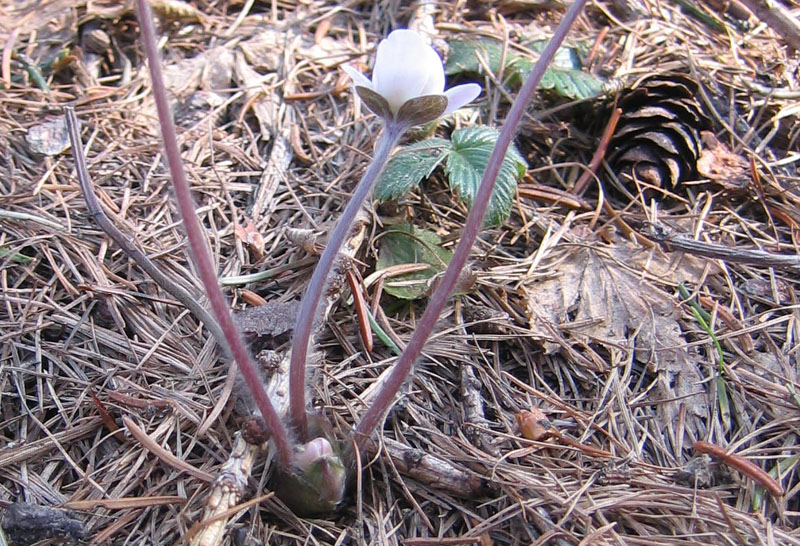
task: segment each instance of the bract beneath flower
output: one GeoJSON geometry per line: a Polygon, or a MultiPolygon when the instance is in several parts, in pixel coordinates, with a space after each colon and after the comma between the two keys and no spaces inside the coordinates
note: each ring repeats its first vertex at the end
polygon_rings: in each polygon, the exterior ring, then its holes
{"type": "Polygon", "coordinates": [[[350,76],[359,95],[373,112],[385,119],[415,125],[422,124],[454,111],[475,99],[481,91],[480,85],[469,83],[444,90],[445,78],[443,64],[438,54],[418,33],[405,29],[394,31],[378,45],[376,60],[371,80],[348,64],[341,67],[350,76]],[[436,98],[441,96],[444,101],[436,98]]]}

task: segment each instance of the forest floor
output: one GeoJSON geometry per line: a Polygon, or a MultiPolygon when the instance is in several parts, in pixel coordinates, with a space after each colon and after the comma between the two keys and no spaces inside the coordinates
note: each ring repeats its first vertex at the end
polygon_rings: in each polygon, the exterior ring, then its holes
{"type": "MultiPolygon", "coordinates": [[[[326,518],[297,518],[268,493],[272,456],[254,451],[246,493],[224,517],[218,544],[648,544],[800,544],[800,327],[798,238],[800,234],[800,58],[775,31],[733,1],[594,0],[573,27],[564,50],[573,63],[534,101],[515,141],[529,168],[514,191],[508,219],[481,232],[471,260],[474,284],[451,300],[410,381],[363,462],[362,474],[340,510],[326,518]],[[584,176],[614,111],[615,98],[620,108],[617,132],[636,119],[637,135],[613,139],[594,176],[584,176]],[[662,109],[702,113],[664,118],[662,109]]],[[[0,132],[0,509],[17,502],[60,509],[19,517],[6,510],[3,527],[10,544],[62,538],[93,544],[175,544],[201,536],[210,490],[237,442],[248,410],[234,403],[240,389],[209,332],[110,240],[87,211],[63,128],[63,105],[75,106],[95,191],[114,222],[167,274],[200,293],[174,205],[136,19],[128,3],[52,0],[6,3],[0,10],[1,61],[0,132]]],[[[426,31],[445,58],[459,45],[474,44],[471,68],[448,61],[449,84],[475,80],[485,89],[477,101],[439,123],[437,136],[479,125],[499,127],[519,86],[519,67],[531,62],[566,10],[559,0],[418,3],[311,0],[249,2],[154,0],[167,85],[172,96],[185,168],[232,309],[299,301],[314,267],[315,256],[293,243],[299,233],[328,233],[367,164],[381,125],[354,94],[340,64],[351,63],[368,73],[378,41],[396,27],[426,31]]],[[[344,435],[363,412],[367,390],[397,357],[381,342],[366,352],[346,287],[316,339],[317,362],[308,379],[312,400],[344,435]]],[[[468,212],[441,169],[398,200],[370,206],[366,235],[354,261],[368,280],[393,227],[406,222],[437,236],[444,252],[452,250],[468,212]]],[[[427,290],[403,291],[412,281],[392,278],[363,288],[383,329],[402,345],[427,303],[427,290]]],[[[288,350],[287,333],[269,341],[277,352],[288,350]]],[[[781,5],[797,18],[800,6],[792,0],[781,5]]]]}

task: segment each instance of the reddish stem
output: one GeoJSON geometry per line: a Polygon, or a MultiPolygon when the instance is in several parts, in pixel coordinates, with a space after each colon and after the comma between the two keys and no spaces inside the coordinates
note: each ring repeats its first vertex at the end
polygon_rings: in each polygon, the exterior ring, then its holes
{"type": "Polygon", "coordinates": [[[137,16],[140,23],[142,39],[149,65],[154,96],[167,160],[173,183],[177,204],[200,278],[208,296],[211,307],[249,390],[252,394],[275,444],[280,465],[286,469],[291,468],[292,448],[286,431],[266,392],[232,319],[224,296],[218,285],[217,275],[201,229],[197,220],[189,186],[184,173],[172,117],[169,107],[158,55],[154,25],[147,0],[136,0],[137,16]]]}
{"type": "Polygon", "coordinates": [[[450,263],[437,289],[432,296],[423,316],[416,326],[408,345],[373,402],[355,429],[355,440],[358,452],[364,452],[366,443],[394,401],[395,396],[410,373],[451,293],[466,262],[473,244],[482,225],[484,216],[503,160],[514,136],[517,127],[541,79],[560,45],[585,4],[587,0],[576,0],[567,12],[535,65],[508,114],[489,160],[473,205],[450,263]]]}
{"type": "Polygon", "coordinates": [[[332,268],[354,220],[387,161],[392,150],[406,129],[406,125],[395,122],[387,122],[373,158],[341,216],[314,270],[309,285],[303,298],[294,331],[290,367],[290,414],[292,422],[301,441],[307,441],[307,422],[305,398],[305,367],[312,335],[313,321],[332,268]]]}

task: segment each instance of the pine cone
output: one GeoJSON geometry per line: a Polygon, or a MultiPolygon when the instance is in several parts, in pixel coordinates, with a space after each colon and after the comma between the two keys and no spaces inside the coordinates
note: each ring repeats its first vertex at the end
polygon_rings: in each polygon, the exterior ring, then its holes
{"type": "Polygon", "coordinates": [[[624,91],[618,101],[622,113],[615,132],[609,144],[608,161],[614,171],[624,181],[633,177],[658,188],[673,189],[681,182],[696,178],[697,172],[696,164],[701,150],[700,132],[711,128],[711,121],[704,113],[696,97],[698,93],[698,84],[689,78],[678,74],[652,75],[640,81],[631,89],[624,91]]]}

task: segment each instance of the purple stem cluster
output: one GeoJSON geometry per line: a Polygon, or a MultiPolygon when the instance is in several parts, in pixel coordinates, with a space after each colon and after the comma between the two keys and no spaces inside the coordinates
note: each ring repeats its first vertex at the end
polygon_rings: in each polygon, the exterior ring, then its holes
{"type": "MultiPolygon", "coordinates": [[[[354,439],[359,452],[363,452],[367,442],[394,401],[395,396],[410,373],[455,285],[481,227],[500,167],[520,121],[544,73],[573,23],[585,5],[586,0],[576,0],[565,15],[522,88],[503,125],[457,247],[442,280],[433,295],[406,348],[373,402],[356,427],[354,439]]],[[[285,469],[291,468],[293,453],[287,430],[271,403],[252,363],[247,350],[235,327],[217,279],[202,231],[196,219],[189,186],[184,173],[159,63],[154,28],[147,0],[137,0],[136,6],[146,53],[149,62],[153,88],[166,155],[180,212],[200,278],[206,290],[212,310],[229,345],[233,356],[271,434],[276,447],[280,466],[285,469]]],[[[408,128],[406,124],[388,121],[385,126],[374,157],[340,219],[316,267],[301,306],[294,335],[290,369],[290,417],[301,441],[307,441],[308,430],[305,397],[305,366],[312,334],[313,321],[333,266],[354,219],[402,134],[408,128]]]]}

